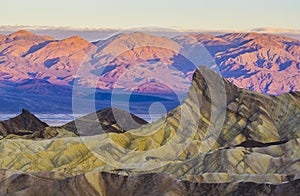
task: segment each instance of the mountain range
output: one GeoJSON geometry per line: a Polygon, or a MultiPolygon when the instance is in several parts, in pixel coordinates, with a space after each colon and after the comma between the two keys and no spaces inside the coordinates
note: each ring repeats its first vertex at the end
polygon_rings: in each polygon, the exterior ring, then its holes
{"type": "Polygon", "coordinates": [[[287,92],[300,90],[299,80],[300,66],[300,41],[291,38],[269,34],[247,33],[233,33],[217,36],[201,34],[195,35],[182,35],[171,38],[150,35],[138,32],[115,35],[107,39],[94,42],[89,42],[77,36],[59,40],[46,36],[39,36],[26,31],[19,31],[12,34],[0,36],[0,83],[2,92],[15,93],[25,92],[31,94],[51,95],[56,94],[71,94],[71,85],[78,85],[90,88],[96,88],[104,90],[120,89],[125,91],[151,93],[187,92],[191,83],[193,73],[198,66],[205,65],[217,70],[227,79],[239,87],[258,92],[275,95],[287,92]]]}
{"type": "MultiPolygon", "coordinates": [[[[0,146],[0,169],[0,194],[31,194],[62,195],[66,194],[91,195],[144,195],[197,195],[201,194],[210,195],[295,195],[299,192],[300,150],[300,131],[299,127],[300,107],[300,92],[285,93],[279,96],[271,96],[239,88],[207,67],[199,67],[193,75],[192,84],[186,98],[180,106],[170,111],[158,121],[148,124],[143,123],[131,130],[117,131],[112,130],[97,135],[85,136],[84,129],[79,130],[83,136],[70,135],[65,133],[68,125],[56,128],[57,133],[63,132],[63,134],[49,138],[28,138],[22,134],[15,136],[7,136],[1,139],[0,146]]],[[[124,115],[132,115],[119,110],[106,109],[97,113],[97,117],[101,125],[116,127],[116,122],[122,122],[122,117],[127,119],[126,123],[132,124],[143,121],[134,117],[129,118],[124,115]],[[114,111],[122,116],[113,115],[114,111]]],[[[80,128],[80,122],[96,121],[88,116],[77,121],[80,128]]],[[[36,120],[29,112],[23,110],[24,115],[36,120]]],[[[117,124],[121,129],[127,125],[117,124]]]]}

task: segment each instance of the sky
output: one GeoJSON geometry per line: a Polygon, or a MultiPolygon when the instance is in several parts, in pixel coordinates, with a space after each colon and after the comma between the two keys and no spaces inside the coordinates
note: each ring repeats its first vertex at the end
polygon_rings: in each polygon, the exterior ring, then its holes
{"type": "Polygon", "coordinates": [[[27,0],[0,0],[1,4],[0,21],[0,25],[20,25],[43,26],[65,26],[79,28],[120,28],[125,29],[129,28],[154,26],[158,27],[184,29],[205,29],[218,30],[222,29],[237,30],[244,30],[262,27],[266,27],[296,29],[300,29],[299,15],[300,5],[300,0],[194,0],[109,0],[107,1],[99,0],[27,0]]]}

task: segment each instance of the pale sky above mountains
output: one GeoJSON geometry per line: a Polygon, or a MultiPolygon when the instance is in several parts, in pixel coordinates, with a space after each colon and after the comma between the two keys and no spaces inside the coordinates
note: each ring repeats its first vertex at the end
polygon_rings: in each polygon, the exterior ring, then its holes
{"type": "Polygon", "coordinates": [[[68,26],[78,28],[126,28],[150,26],[154,26],[183,29],[203,29],[218,30],[222,29],[237,30],[248,30],[260,27],[266,27],[296,29],[300,29],[298,12],[300,7],[300,1],[296,0],[253,0],[249,1],[233,0],[212,0],[208,1],[204,0],[151,0],[146,1],[142,0],[87,0],[83,1],[65,0],[42,0],[44,1],[30,0],[23,1],[17,0],[11,0],[7,1],[1,0],[0,25],[7,25],[54,26],[68,26]]]}

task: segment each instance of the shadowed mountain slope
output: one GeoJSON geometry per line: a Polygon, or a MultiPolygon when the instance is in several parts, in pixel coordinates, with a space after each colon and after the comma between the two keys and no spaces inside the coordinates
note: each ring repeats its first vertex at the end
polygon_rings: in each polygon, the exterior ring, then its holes
{"type": "Polygon", "coordinates": [[[8,120],[0,121],[0,132],[2,136],[6,136],[9,134],[23,135],[30,134],[34,132],[43,131],[48,125],[40,120],[28,111],[24,109],[23,109],[21,114],[16,117],[12,118],[8,120]]]}
{"type": "Polygon", "coordinates": [[[64,179],[51,179],[53,176],[58,175],[54,173],[47,174],[43,173],[21,174],[12,175],[4,171],[1,171],[0,178],[0,194],[4,195],[7,194],[38,195],[59,195],[106,195],[111,196],[116,195],[125,196],[130,195],[134,196],[147,195],[180,195],[184,196],[199,195],[214,195],[218,196],[225,195],[278,195],[296,195],[300,188],[299,180],[292,181],[282,184],[274,184],[247,182],[219,183],[195,183],[188,181],[181,181],[167,174],[150,174],[131,177],[118,175],[107,173],[88,173],[64,179]],[[20,186],[20,181],[23,184],[20,186]]]}
{"type": "Polygon", "coordinates": [[[148,124],[148,122],[134,115],[120,109],[114,108],[107,108],[80,118],[66,124],[61,127],[65,129],[75,133],[81,136],[90,135],[94,135],[113,132],[116,133],[123,133],[129,130],[135,129],[140,127],[141,125],[148,124]],[[133,118],[134,123],[131,123],[130,118],[133,118]]]}

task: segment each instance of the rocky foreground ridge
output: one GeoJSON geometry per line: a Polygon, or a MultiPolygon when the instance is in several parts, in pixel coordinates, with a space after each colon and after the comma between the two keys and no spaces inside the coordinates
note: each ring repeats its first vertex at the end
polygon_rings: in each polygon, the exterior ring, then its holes
{"type": "Polygon", "coordinates": [[[299,185],[300,173],[300,120],[300,94],[296,92],[284,94],[279,96],[269,96],[238,88],[206,67],[201,67],[194,73],[193,82],[186,99],[182,105],[166,114],[163,118],[157,121],[123,133],[107,133],[93,136],[73,137],[68,136],[59,138],[39,140],[5,138],[0,141],[0,165],[2,169],[0,177],[0,189],[2,194],[40,194],[49,189],[48,195],[76,194],[81,195],[116,195],[114,194],[135,195],[145,194],[152,195],[197,195],[201,194],[214,195],[286,195],[296,195],[300,189],[299,185]]]}

